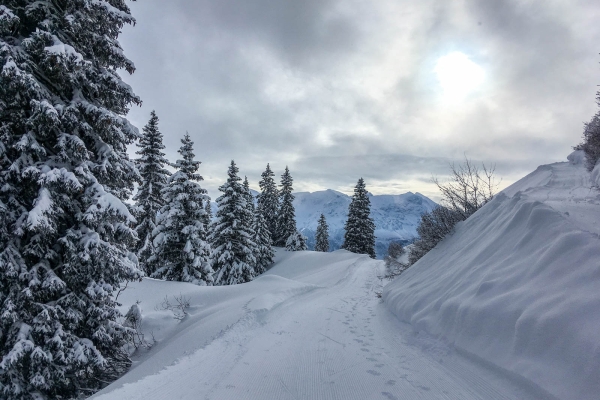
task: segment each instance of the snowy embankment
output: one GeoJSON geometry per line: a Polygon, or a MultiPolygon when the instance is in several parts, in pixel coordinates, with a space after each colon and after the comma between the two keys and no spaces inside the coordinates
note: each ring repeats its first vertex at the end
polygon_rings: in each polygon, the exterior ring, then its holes
{"type": "Polygon", "coordinates": [[[569,157],[570,162],[545,165],[506,189],[470,218],[457,226],[456,231],[386,288],[383,295],[388,308],[402,320],[410,323],[413,327],[448,341],[458,349],[505,371],[523,378],[560,399],[598,399],[600,389],[600,197],[582,163],[582,153],[576,152],[569,157]]]}
{"type": "Polygon", "coordinates": [[[138,300],[143,313],[142,330],[148,339],[153,331],[157,343],[149,350],[139,350],[134,355],[134,365],[129,372],[92,398],[99,400],[230,399],[262,400],[266,399],[291,400],[439,399],[490,400],[547,400],[547,396],[456,354],[450,347],[425,335],[415,334],[410,326],[402,323],[388,310],[375,293],[381,289],[383,262],[342,250],[331,253],[301,252],[278,252],[277,261],[273,268],[252,282],[228,287],[200,287],[187,284],[146,279],[130,286],[120,297],[125,309],[138,300]],[[173,312],[161,309],[161,302],[166,295],[171,303],[181,295],[190,300],[188,315],[180,322],[173,318],[173,312]]]}

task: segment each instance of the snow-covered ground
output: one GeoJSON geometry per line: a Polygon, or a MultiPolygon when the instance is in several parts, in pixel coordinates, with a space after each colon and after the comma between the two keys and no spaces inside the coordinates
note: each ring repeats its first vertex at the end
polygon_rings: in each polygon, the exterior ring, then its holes
{"type": "Polygon", "coordinates": [[[545,396],[518,381],[465,358],[443,343],[413,331],[411,327],[397,320],[376,295],[383,282],[378,278],[384,263],[344,251],[330,253],[298,252],[292,253],[279,251],[277,264],[266,274],[247,284],[225,287],[204,287],[146,279],[123,292],[120,299],[126,305],[141,301],[144,317],[144,331],[148,335],[151,330],[158,342],[151,350],[136,355],[136,363],[130,372],[93,398],[100,400],[115,399],[344,399],[541,399],[545,396]],[[190,298],[189,316],[181,322],[173,319],[171,311],[157,311],[164,296],[181,296],[190,298]]]}
{"type": "Polygon", "coordinates": [[[458,227],[453,235],[445,240],[384,290],[384,298],[390,309],[402,320],[411,324],[415,330],[427,332],[451,344],[457,349],[502,370],[525,379],[561,399],[599,399],[600,394],[600,193],[593,186],[589,175],[582,164],[582,153],[576,152],[569,157],[570,161],[543,166],[503,191],[495,199],[458,227]]]}
{"type": "Polygon", "coordinates": [[[93,397],[97,400],[228,399],[597,399],[600,389],[600,200],[576,154],[571,162],[543,166],[505,191],[471,218],[458,226],[455,233],[383,290],[384,303],[376,295],[387,282],[380,279],[384,263],[344,251],[326,253],[278,251],[276,263],[270,271],[247,284],[224,287],[205,287],[147,279],[133,284],[119,296],[125,310],[138,300],[144,316],[142,332],[158,341],[150,350],[138,350],[131,371],[93,397]],[[171,311],[160,309],[165,295],[172,304],[175,296],[190,299],[189,315],[179,322],[171,311]]]}

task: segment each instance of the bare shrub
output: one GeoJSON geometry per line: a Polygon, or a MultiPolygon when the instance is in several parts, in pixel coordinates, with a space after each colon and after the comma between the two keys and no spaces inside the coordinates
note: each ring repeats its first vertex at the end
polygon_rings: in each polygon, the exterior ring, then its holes
{"type": "Polygon", "coordinates": [[[386,268],[384,277],[388,279],[392,279],[399,275],[407,268],[408,268],[408,264],[401,261],[401,257],[405,254],[405,250],[400,242],[391,242],[388,247],[387,254],[384,260],[386,268]]]}
{"type": "Polygon", "coordinates": [[[186,310],[190,307],[190,298],[184,296],[181,294],[178,296],[173,296],[175,302],[171,302],[166,295],[158,309],[159,310],[168,310],[173,312],[173,317],[180,321],[184,319],[188,314],[186,310]]]}
{"type": "Polygon", "coordinates": [[[474,213],[493,198],[500,184],[496,182],[495,171],[495,165],[487,166],[482,163],[480,168],[471,161],[465,157],[464,163],[457,165],[453,163],[450,166],[451,177],[447,182],[441,182],[436,176],[432,180],[437,186],[441,193],[442,199],[442,204],[446,207],[461,214],[465,219],[474,213]]]}

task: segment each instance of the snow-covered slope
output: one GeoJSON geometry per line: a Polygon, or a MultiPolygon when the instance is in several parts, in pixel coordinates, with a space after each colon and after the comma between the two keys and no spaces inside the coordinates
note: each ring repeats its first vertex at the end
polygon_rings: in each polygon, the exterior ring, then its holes
{"type": "Polygon", "coordinates": [[[458,225],[454,233],[383,290],[385,303],[401,320],[409,322],[416,330],[427,332],[453,344],[456,348],[522,378],[561,399],[599,399],[600,388],[600,197],[582,163],[582,154],[577,152],[569,157],[570,162],[545,165],[508,188],[466,221],[458,225]]]}
{"type": "MultiPolygon", "coordinates": [[[[410,192],[400,195],[371,195],[371,216],[374,220],[376,227],[376,253],[379,258],[385,255],[389,243],[394,240],[406,242],[412,240],[416,235],[416,228],[422,214],[432,210],[436,205],[432,200],[418,193],[414,194],[410,192]]],[[[325,216],[329,227],[331,249],[339,249],[343,241],[344,227],[347,217],[348,207],[352,197],[333,190],[325,190],[311,193],[307,192],[296,192],[294,204],[296,211],[297,226],[308,239],[308,244],[310,249],[314,248],[315,241],[314,237],[319,217],[322,212],[325,216]]]]}
{"type": "Polygon", "coordinates": [[[344,251],[325,253],[279,251],[274,268],[252,282],[228,287],[201,287],[188,284],[147,279],[132,285],[119,297],[126,309],[140,299],[143,317],[142,330],[147,338],[153,335],[158,342],[149,350],[134,354],[135,363],[130,372],[93,397],[98,400],[233,399],[262,400],[266,399],[291,400],[296,399],[317,400],[414,399],[515,400],[548,398],[511,378],[487,369],[456,353],[446,345],[424,335],[415,335],[409,326],[398,321],[375,294],[381,289],[380,273],[384,263],[344,251]],[[176,295],[190,300],[189,314],[180,322],[174,319],[171,312],[162,310],[161,303],[166,296],[171,303],[176,295]]]}

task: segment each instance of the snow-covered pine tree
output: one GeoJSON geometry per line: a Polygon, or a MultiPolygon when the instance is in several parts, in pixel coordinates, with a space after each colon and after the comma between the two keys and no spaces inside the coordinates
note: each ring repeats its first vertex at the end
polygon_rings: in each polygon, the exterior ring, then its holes
{"type": "Polygon", "coordinates": [[[210,247],[207,242],[205,222],[205,211],[204,206],[208,198],[204,189],[197,183],[204,179],[197,173],[200,161],[194,161],[193,142],[187,132],[181,141],[182,145],[178,152],[183,157],[174,165],[178,170],[169,178],[167,185],[162,191],[165,204],[161,209],[156,221],[157,225],[153,233],[154,254],[148,259],[148,268],[153,271],[151,277],[165,280],[189,282],[201,285],[210,285],[213,281],[212,270],[210,264],[210,247]]]}
{"type": "Polygon", "coordinates": [[[203,223],[205,227],[207,238],[210,234],[210,231],[212,223],[212,214],[211,199],[209,195],[208,197],[208,193],[205,198],[205,212],[203,220],[203,223]]]}
{"type": "Polygon", "coordinates": [[[292,193],[293,189],[293,181],[287,165],[284,172],[282,175],[281,184],[281,188],[279,191],[279,208],[277,222],[277,238],[274,245],[283,247],[285,246],[289,237],[296,234],[297,232],[295,216],[295,209],[293,204],[294,196],[292,193]]]}
{"type": "Polygon", "coordinates": [[[134,66],[125,56],[117,39],[123,25],[135,23],[124,0],[99,1],[91,0],[65,1],[3,0],[0,6],[0,228],[0,399],[63,399],[88,396],[125,371],[131,363],[123,347],[133,333],[118,322],[120,317],[113,294],[123,281],[139,279],[143,274],[137,267],[137,258],[129,250],[135,246],[136,236],[132,226],[135,221],[124,202],[130,196],[139,175],[126,150],[140,134],[125,118],[131,105],[142,102],[117,74],[118,68],[134,73],[134,66]]]}
{"type": "Polygon", "coordinates": [[[285,245],[286,251],[300,251],[307,250],[307,238],[298,231],[296,231],[289,236],[287,240],[285,245]]]}
{"type": "MultiPolygon", "coordinates": [[[[255,240],[256,236],[254,229],[255,227],[255,211],[254,198],[251,191],[247,177],[246,175],[243,182],[244,196],[246,200],[246,205],[247,209],[246,218],[248,218],[244,222],[246,229],[250,232],[252,240],[254,247],[252,247],[252,252],[256,262],[256,257],[258,254],[258,245],[255,240]]],[[[256,270],[257,265],[253,263],[252,267],[256,270]]]]}
{"type": "Polygon", "coordinates": [[[162,151],[165,147],[163,143],[163,136],[158,127],[158,118],[155,111],[151,111],[151,119],[143,129],[143,133],[138,145],[140,149],[136,154],[141,155],[136,161],[142,180],[137,192],[133,199],[136,201],[136,218],[138,223],[136,229],[139,241],[136,250],[142,269],[149,272],[145,267],[147,261],[154,251],[152,243],[152,233],[156,226],[156,219],[157,213],[165,203],[161,191],[165,187],[170,173],[163,167],[169,164],[162,151]]]}
{"type": "Polygon", "coordinates": [[[222,285],[231,285],[250,281],[257,275],[253,267],[256,263],[253,252],[255,245],[253,238],[253,232],[249,230],[245,222],[250,220],[249,212],[245,190],[238,175],[239,169],[232,159],[228,172],[227,182],[218,189],[223,193],[216,201],[218,205],[216,220],[213,224],[209,241],[212,247],[212,266],[215,273],[215,284],[222,285]]]}
{"type": "Polygon", "coordinates": [[[372,258],[376,258],[375,251],[375,225],[373,220],[370,216],[370,201],[363,178],[360,178],[355,188],[349,208],[348,218],[345,225],[345,229],[344,242],[341,248],[359,254],[367,254],[372,258]]]}
{"type": "Polygon", "coordinates": [[[315,245],[315,251],[322,252],[329,252],[330,245],[329,244],[329,238],[328,225],[325,218],[324,214],[321,214],[319,219],[318,224],[315,235],[316,244],[315,245]]]}
{"type": "Polygon", "coordinates": [[[277,219],[279,207],[279,195],[276,184],[273,178],[275,176],[268,163],[266,169],[261,175],[261,180],[259,184],[261,191],[257,198],[257,205],[261,212],[266,222],[273,243],[275,243],[277,234],[277,219]]]}
{"type": "Polygon", "coordinates": [[[248,226],[253,230],[254,222],[254,217],[255,211],[254,198],[251,191],[247,177],[246,175],[243,182],[244,195],[246,200],[246,205],[248,210],[248,214],[247,214],[249,218],[248,222],[248,226]]]}
{"type": "Polygon", "coordinates": [[[258,275],[264,273],[271,264],[273,264],[274,251],[272,247],[272,240],[262,213],[259,207],[257,207],[255,212],[254,225],[254,235],[255,249],[254,254],[256,261],[256,274],[258,275]]]}

